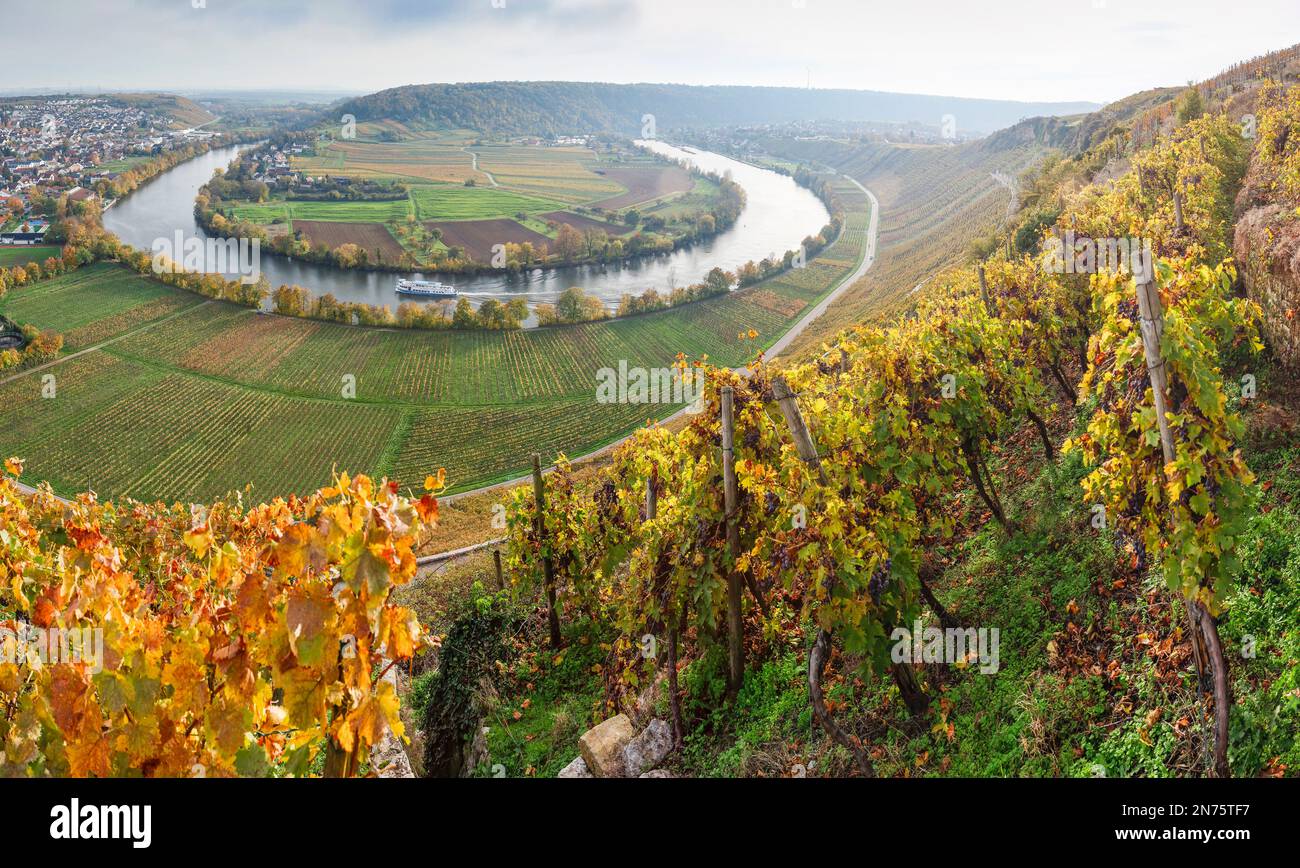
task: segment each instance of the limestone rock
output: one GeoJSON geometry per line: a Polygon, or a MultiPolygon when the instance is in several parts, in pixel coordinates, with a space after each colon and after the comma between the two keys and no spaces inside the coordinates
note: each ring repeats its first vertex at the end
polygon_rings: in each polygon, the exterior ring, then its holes
{"type": "Polygon", "coordinates": [[[639,777],[643,779],[647,779],[662,778],[671,779],[676,777],[670,772],[663,769],[657,769],[641,774],[639,777]]]}
{"type": "Polygon", "coordinates": [[[638,696],[631,713],[631,718],[634,726],[639,729],[645,727],[654,716],[657,705],[666,688],[666,672],[660,671],[656,677],[638,696]]]}
{"type": "Polygon", "coordinates": [[[590,778],[594,777],[590,771],[585,761],[582,756],[578,756],[574,760],[558,773],[557,778],[590,778]]]}
{"type": "Polygon", "coordinates": [[[663,719],[655,719],[650,721],[649,725],[623,748],[622,755],[625,774],[629,777],[637,777],[661,764],[672,751],[674,739],[671,726],[663,719]]]}
{"type": "Polygon", "coordinates": [[[478,726],[476,730],[476,734],[469,747],[464,764],[461,771],[461,777],[470,777],[480,765],[489,764],[490,756],[487,740],[490,729],[484,726],[478,726]]]}
{"type": "Polygon", "coordinates": [[[605,721],[583,734],[579,741],[580,753],[590,772],[597,777],[610,778],[625,776],[623,756],[623,749],[636,735],[630,720],[625,714],[620,714],[605,721]]]}

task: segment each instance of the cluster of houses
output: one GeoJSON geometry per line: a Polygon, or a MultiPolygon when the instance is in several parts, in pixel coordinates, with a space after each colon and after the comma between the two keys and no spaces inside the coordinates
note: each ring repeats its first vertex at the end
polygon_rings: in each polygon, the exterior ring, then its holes
{"type": "Polygon", "coordinates": [[[282,145],[271,145],[260,151],[256,156],[252,174],[253,179],[273,186],[279,181],[292,182],[296,184],[304,182],[302,176],[292,168],[292,157],[301,156],[307,151],[307,146],[303,144],[282,145]]]}
{"type": "Polygon", "coordinates": [[[32,200],[37,193],[58,193],[75,202],[93,198],[96,182],[115,179],[117,172],[105,165],[133,157],[146,157],[214,134],[196,130],[172,130],[168,119],[110,97],[62,96],[25,98],[0,101],[0,244],[39,244],[49,222],[30,211],[32,200]]]}

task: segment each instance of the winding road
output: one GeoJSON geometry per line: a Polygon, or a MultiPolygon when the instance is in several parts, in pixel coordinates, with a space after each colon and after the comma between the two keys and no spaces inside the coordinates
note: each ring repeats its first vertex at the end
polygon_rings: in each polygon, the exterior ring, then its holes
{"type": "Polygon", "coordinates": [[[460,149],[472,157],[472,169],[477,172],[481,173],[487,177],[492,187],[498,187],[499,185],[493,174],[484,170],[479,168],[479,156],[476,152],[472,151],[467,146],[460,149]]]}

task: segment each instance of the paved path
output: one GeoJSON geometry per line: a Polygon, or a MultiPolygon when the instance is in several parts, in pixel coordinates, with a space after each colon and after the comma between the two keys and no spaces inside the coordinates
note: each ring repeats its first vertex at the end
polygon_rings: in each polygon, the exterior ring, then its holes
{"type": "Polygon", "coordinates": [[[479,168],[479,157],[477,153],[471,150],[466,146],[461,149],[472,156],[472,167],[474,171],[479,172],[487,177],[492,187],[498,187],[499,185],[492,173],[479,168]]]}

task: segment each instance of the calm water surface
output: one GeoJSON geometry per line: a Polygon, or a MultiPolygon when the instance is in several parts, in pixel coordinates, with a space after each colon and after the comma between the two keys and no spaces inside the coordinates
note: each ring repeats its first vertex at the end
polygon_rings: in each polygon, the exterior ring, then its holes
{"type": "MultiPolygon", "coordinates": [[[[747,193],[747,205],[736,225],[715,238],[686,249],[621,265],[540,269],[517,275],[493,274],[444,276],[476,304],[490,297],[503,301],[522,295],[531,303],[552,302],[568,287],[578,286],[614,307],[624,294],[638,294],[650,288],[664,291],[698,282],[715,266],[731,271],[749,261],[796,248],[803,238],[817,232],[829,221],[829,214],[819,199],[787,177],[709,152],[683,149],[658,141],[645,144],[664,156],[686,160],[705,171],[720,174],[729,172],[747,193]]],[[[193,215],[194,201],[199,188],[237,156],[240,147],[219,148],[171,169],[123,199],[104,215],[104,227],[135,248],[149,251],[157,238],[173,238],[178,229],[187,236],[204,236],[193,215]]],[[[261,269],[273,287],[295,283],[319,295],[331,293],[340,300],[395,306],[404,300],[393,291],[398,274],[342,270],[323,265],[298,261],[266,253],[261,258],[261,269]]],[[[436,277],[416,273],[413,277],[436,277]]]]}

